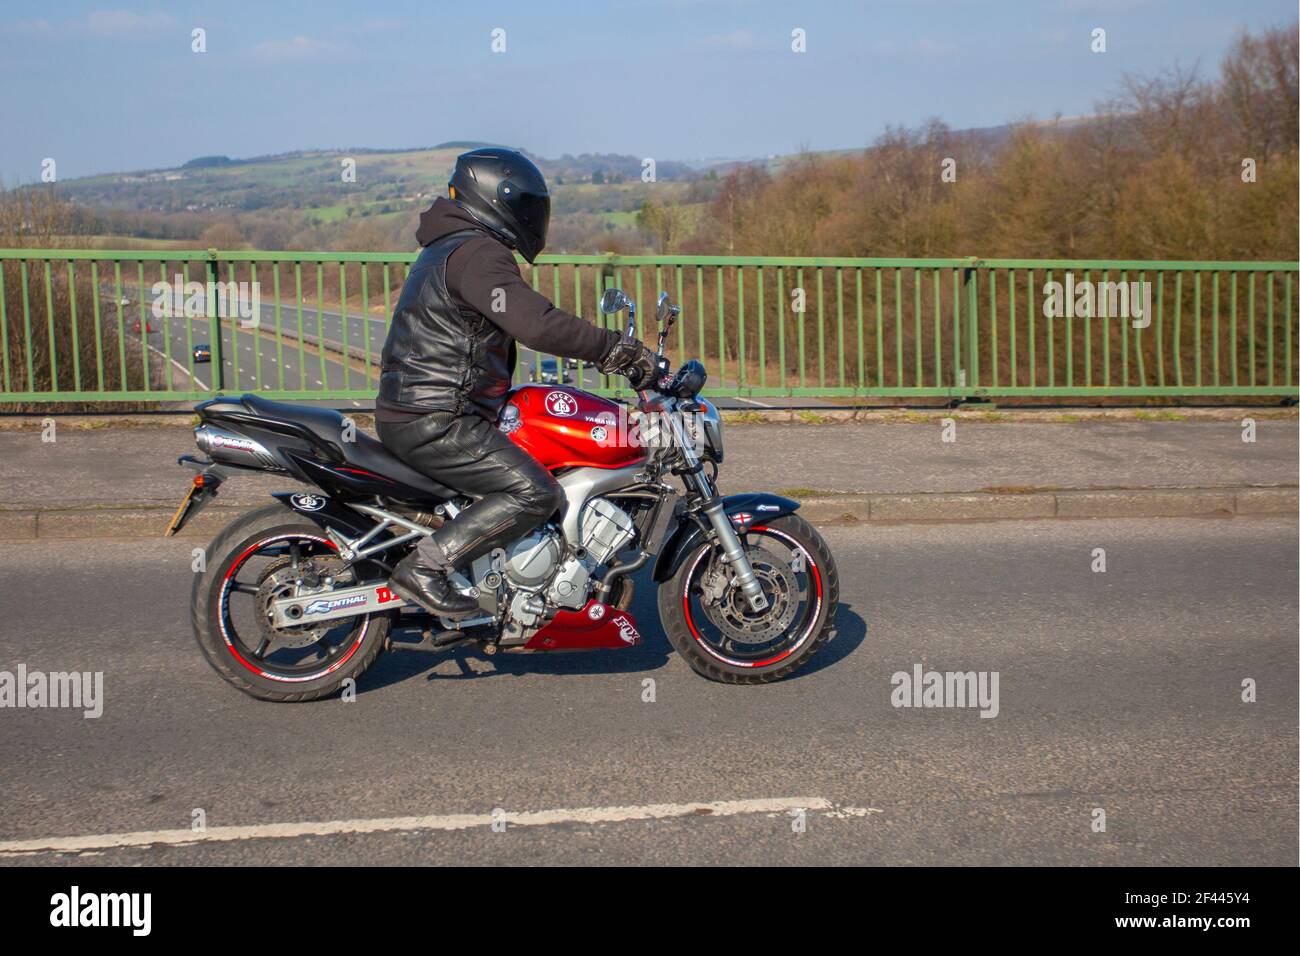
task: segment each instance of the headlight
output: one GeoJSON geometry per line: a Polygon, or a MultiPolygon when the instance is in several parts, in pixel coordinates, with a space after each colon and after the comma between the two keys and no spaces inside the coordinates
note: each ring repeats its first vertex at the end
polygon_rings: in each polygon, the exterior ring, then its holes
{"type": "Polygon", "coordinates": [[[704,410],[697,414],[703,429],[704,455],[717,463],[721,463],[723,459],[722,422],[720,414],[712,403],[704,399],[698,399],[698,403],[704,410]]]}

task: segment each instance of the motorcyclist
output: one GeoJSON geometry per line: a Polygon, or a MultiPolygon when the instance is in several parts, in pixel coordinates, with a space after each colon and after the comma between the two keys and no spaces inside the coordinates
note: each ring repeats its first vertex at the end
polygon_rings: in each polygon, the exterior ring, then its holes
{"type": "Polygon", "coordinates": [[[603,373],[625,373],[634,386],[654,373],[656,355],[644,345],[558,308],[523,280],[511,249],[531,264],[545,245],[551,203],[543,175],[531,161],[515,150],[482,147],[458,156],[446,198],[440,197],[422,215],[416,237],[423,249],[402,286],[384,347],[376,412],[377,431],[384,445],[410,466],[476,501],[431,534],[395,567],[390,586],[404,599],[440,615],[461,616],[476,611],[477,601],[453,589],[447,575],[535,528],[562,507],[562,490],[547,470],[495,427],[515,365],[516,341],[536,351],[593,362],[603,373]]]}

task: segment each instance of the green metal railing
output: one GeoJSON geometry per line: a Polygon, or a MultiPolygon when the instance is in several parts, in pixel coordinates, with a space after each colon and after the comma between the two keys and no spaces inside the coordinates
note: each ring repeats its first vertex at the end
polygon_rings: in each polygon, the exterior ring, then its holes
{"type": "MultiPolygon", "coordinates": [[[[785,258],[587,255],[540,257],[523,275],[558,306],[613,328],[619,323],[596,310],[602,289],[620,285],[639,303],[640,336],[650,339],[654,298],[665,289],[683,309],[668,346],[676,358],[698,357],[710,368],[709,395],[756,399],[778,396],[852,400],[879,398],[1298,396],[1296,262],[785,258]],[[1152,309],[1143,319],[1101,316],[1096,299],[1091,313],[1047,318],[1043,297],[1068,276],[1071,283],[1148,283],[1152,309]]],[[[0,402],[184,402],[223,392],[254,391],[273,398],[367,403],[375,396],[380,352],[394,303],[416,254],[136,250],[0,249],[0,402]],[[242,284],[260,298],[255,316],[249,301],[236,316],[219,299],[242,284]],[[195,346],[207,344],[212,361],[197,360],[195,346]]],[[[605,394],[628,393],[622,380],[525,351],[517,379],[567,380],[605,394]]]]}

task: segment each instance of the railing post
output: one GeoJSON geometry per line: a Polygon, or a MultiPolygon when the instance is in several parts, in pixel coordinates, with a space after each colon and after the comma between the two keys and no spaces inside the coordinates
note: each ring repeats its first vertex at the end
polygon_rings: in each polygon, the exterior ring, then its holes
{"type": "MultiPolygon", "coordinates": [[[[959,390],[957,398],[952,402],[953,406],[977,403],[989,407],[986,399],[977,397],[975,393],[979,386],[979,347],[977,270],[982,266],[983,260],[978,257],[967,257],[962,269],[962,285],[965,301],[965,313],[962,317],[963,328],[959,331],[958,340],[954,345],[957,360],[954,372],[956,386],[959,390]],[[964,342],[965,355],[961,356],[962,338],[964,342]]],[[[989,321],[997,323],[997,314],[992,314],[989,321]]]]}
{"type": "Polygon", "coordinates": [[[205,266],[205,300],[210,328],[212,363],[215,368],[215,372],[212,378],[212,386],[214,394],[222,392],[224,386],[224,361],[220,318],[217,311],[217,299],[216,290],[219,277],[217,257],[218,253],[216,249],[208,248],[205,266]]]}
{"type": "Polygon", "coordinates": [[[978,294],[976,276],[981,260],[976,257],[967,257],[967,264],[963,270],[963,289],[965,293],[965,345],[966,353],[959,374],[964,377],[963,385],[972,389],[978,387],[979,377],[978,294]]]}

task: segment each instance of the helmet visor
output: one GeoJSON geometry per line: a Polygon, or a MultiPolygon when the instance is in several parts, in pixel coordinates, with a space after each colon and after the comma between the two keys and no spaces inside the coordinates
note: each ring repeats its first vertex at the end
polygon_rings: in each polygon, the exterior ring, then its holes
{"type": "Polygon", "coordinates": [[[502,192],[508,189],[509,193],[502,196],[507,206],[519,222],[535,239],[539,247],[545,243],[550,215],[550,198],[548,193],[522,190],[512,183],[502,183],[502,192]]]}
{"type": "Polygon", "coordinates": [[[545,242],[550,218],[550,199],[548,194],[524,193],[520,198],[518,209],[519,218],[537,238],[539,246],[545,242]]]}

